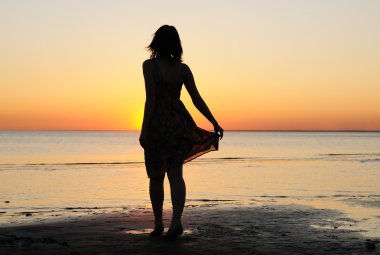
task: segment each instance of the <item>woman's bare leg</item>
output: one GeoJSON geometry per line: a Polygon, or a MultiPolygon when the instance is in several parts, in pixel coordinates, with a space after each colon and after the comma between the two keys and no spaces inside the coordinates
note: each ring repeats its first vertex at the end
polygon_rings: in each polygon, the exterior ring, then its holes
{"type": "Polygon", "coordinates": [[[155,218],[155,225],[156,227],[160,225],[161,224],[162,226],[162,213],[164,197],[164,188],[163,184],[165,175],[157,177],[151,177],[150,179],[149,186],[149,190],[151,202],[155,218]]]}
{"type": "Polygon", "coordinates": [[[179,166],[173,167],[167,171],[171,192],[171,197],[173,209],[172,221],[171,222],[170,229],[176,226],[181,225],[181,218],[185,203],[186,193],[186,188],[185,183],[183,177],[183,166],[181,163],[179,166]]]}

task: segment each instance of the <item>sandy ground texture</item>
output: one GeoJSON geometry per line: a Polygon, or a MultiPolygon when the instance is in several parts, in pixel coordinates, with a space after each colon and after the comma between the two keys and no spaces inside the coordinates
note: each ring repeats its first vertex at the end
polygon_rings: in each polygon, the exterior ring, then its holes
{"type": "MultiPolygon", "coordinates": [[[[344,254],[380,254],[380,239],[364,239],[357,230],[350,230],[349,226],[355,225],[355,221],[345,218],[337,211],[318,209],[306,206],[286,205],[241,207],[234,206],[187,207],[184,214],[183,223],[185,230],[184,235],[174,241],[167,241],[160,238],[151,238],[148,234],[154,222],[150,211],[146,209],[105,214],[24,226],[17,226],[0,228],[0,254],[173,254],[344,254]]],[[[166,211],[165,228],[169,223],[170,211],[166,211]]]]}

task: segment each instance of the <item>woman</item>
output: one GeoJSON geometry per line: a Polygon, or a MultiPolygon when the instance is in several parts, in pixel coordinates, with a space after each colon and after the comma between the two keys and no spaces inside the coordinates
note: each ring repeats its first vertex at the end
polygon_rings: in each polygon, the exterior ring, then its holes
{"type": "Polygon", "coordinates": [[[218,138],[223,138],[223,130],[219,125],[198,92],[190,69],[187,65],[182,63],[182,46],[177,30],[172,26],[164,25],[157,30],[151,43],[147,48],[151,53],[150,59],[143,62],[143,72],[145,81],[146,97],[144,116],[140,138],[140,143],[144,150],[145,162],[147,174],[150,179],[149,188],[150,197],[155,218],[155,226],[150,236],[160,236],[164,230],[162,219],[162,210],[164,198],[163,180],[166,172],[169,178],[173,210],[172,220],[168,231],[165,237],[173,240],[183,233],[181,218],[185,202],[186,189],[182,174],[182,168],[183,164],[207,152],[218,149],[218,138]],[[180,94],[183,83],[189,93],[196,108],[213,124],[215,132],[209,132],[198,127],[180,100],[180,94]]]}

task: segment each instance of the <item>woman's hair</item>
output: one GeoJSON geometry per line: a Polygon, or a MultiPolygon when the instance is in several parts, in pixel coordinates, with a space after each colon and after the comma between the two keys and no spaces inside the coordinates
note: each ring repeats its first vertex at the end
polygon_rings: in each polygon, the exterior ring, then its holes
{"type": "Polygon", "coordinates": [[[151,53],[150,58],[160,57],[164,57],[181,62],[182,62],[182,56],[183,52],[179,35],[175,27],[167,25],[162,25],[154,34],[153,40],[147,48],[151,53]]]}

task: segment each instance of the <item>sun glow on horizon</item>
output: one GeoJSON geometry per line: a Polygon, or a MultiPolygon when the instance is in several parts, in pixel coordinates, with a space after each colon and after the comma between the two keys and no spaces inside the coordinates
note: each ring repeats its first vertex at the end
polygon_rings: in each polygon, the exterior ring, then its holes
{"type": "Polygon", "coordinates": [[[133,118],[132,123],[133,123],[132,128],[131,130],[135,131],[139,131],[141,129],[144,113],[144,109],[143,107],[139,107],[133,114],[133,118]]]}
{"type": "MultiPolygon", "coordinates": [[[[223,128],[229,130],[380,130],[380,77],[378,69],[380,65],[380,52],[377,45],[380,40],[380,1],[374,1],[263,1],[199,1],[184,2],[166,1],[159,3],[152,1],[131,2],[127,1],[53,1],[42,0],[37,3],[24,0],[0,2],[0,38],[2,42],[0,64],[0,130],[141,130],[145,98],[142,63],[149,55],[145,48],[149,43],[155,30],[164,23],[176,26],[180,34],[184,50],[184,62],[191,67],[200,93],[223,128]]],[[[211,130],[211,125],[194,107],[184,87],[181,98],[199,126],[211,130]]]]}

